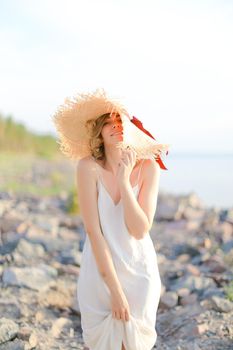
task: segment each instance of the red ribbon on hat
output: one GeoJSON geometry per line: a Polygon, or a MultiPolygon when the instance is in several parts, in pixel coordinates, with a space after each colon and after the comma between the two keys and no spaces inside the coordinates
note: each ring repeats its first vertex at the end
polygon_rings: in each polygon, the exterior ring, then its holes
{"type": "MultiPolygon", "coordinates": [[[[130,121],[141,130],[150,137],[154,139],[155,141],[155,139],[149,131],[144,128],[142,123],[139,119],[134,116],[133,117],[130,121]]],[[[161,169],[166,170],[168,170],[165,166],[161,158],[158,155],[158,158],[156,160],[158,163],[161,169]]],[[[168,152],[168,150],[166,153],[167,156],[168,152]]]]}

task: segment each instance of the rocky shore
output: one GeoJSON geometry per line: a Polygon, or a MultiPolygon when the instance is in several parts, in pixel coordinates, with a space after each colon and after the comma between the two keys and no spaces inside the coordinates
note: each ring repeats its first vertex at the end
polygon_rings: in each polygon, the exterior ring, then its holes
{"type": "MultiPolygon", "coordinates": [[[[66,209],[67,196],[40,197],[27,194],[13,194],[7,192],[0,192],[0,350],[40,349],[44,350],[67,349],[84,349],[80,321],[80,314],[77,302],[76,289],[85,238],[85,232],[80,217],[76,215],[68,215],[66,209]]],[[[163,288],[157,316],[156,326],[158,337],[155,350],[233,350],[233,210],[206,209],[194,193],[184,196],[177,196],[160,193],[153,227],[150,234],[155,246],[163,288]]]]}

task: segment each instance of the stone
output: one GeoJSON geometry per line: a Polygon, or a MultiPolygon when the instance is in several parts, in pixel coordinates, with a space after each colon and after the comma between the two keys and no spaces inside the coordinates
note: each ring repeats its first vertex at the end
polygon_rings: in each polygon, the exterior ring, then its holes
{"type": "Polygon", "coordinates": [[[201,272],[200,272],[199,268],[194,265],[191,264],[187,264],[186,267],[187,271],[192,275],[195,276],[200,276],[201,272]]]}
{"type": "Polygon", "coordinates": [[[184,244],[178,244],[174,246],[174,252],[175,256],[178,256],[182,254],[187,254],[191,257],[194,257],[200,255],[200,250],[194,247],[189,244],[182,243],[184,244]]]}
{"type": "Polygon", "coordinates": [[[63,288],[62,291],[60,287],[60,290],[47,290],[41,293],[38,300],[41,305],[48,307],[52,307],[61,309],[65,309],[71,307],[72,305],[72,297],[70,292],[68,288],[63,288]]]}
{"type": "Polygon", "coordinates": [[[72,248],[74,249],[70,249],[64,250],[62,251],[58,258],[59,262],[63,264],[72,264],[77,266],[81,266],[82,253],[77,250],[78,249],[72,248]]]}
{"type": "Polygon", "coordinates": [[[13,319],[19,319],[21,316],[21,311],[20,307],[16,303],[12,303],[8,301],[0,301],[0,315],[2,315],[6,318],[13,319]]]}
{"type": "Polygon", "coordinates": [[[207,323],[204,323],[200,324],[191,324],[190,328],[188,325],[187,330],[187,332],[190,336],[195,337],[202,335],[204,333],[209,330],[209,327],[207,323]]]}
{"type": "Polygon", "coordinates": [[[227,209],[227,214],[225,220],[227,222],[231,224],[233,224],[233,208],[232,208],[228,210],[227,209]]]}
{"type": "Polygon", "coordinates": [[[190,207],[192,206],[187,206],[186,208],[185,206],[183,213],[183,217],[188,220],[194,220],[198,223],[200,223],[203,218],[205,214],[205,211],[201,209],[202,210],[200,210],[196,208],[190,207]]]}
{"type": "Polygon", "coordinates": [[[217,296],[212,296],[211,299],[212,304],[212,308],[217,311],[226,313],[231,312],[233,311],[233,302],[230,301],[226,299],[221,298],[217,296]]]}
{"type": "Polygon", "coordinates": [[[5,343],[1,344],[0,345],[0,350],[25,350],[25,344],[22,340],[15,338],[15,339],[5,343]]]}
{"type": "Polygon", "coordinates": [[[210,278],[205,277],[201,276],[191,276],[188,275],[181,277],[169,288],[173,291],[175,291],[181,288],[187,288],[191,291],[189,292],[202,291],[208,288],[215,287],[216,287],[216,283],[210,278]]]}
{"type": "Polygon", "coordinates": [[[66,335],[66,336],[68,335],[73,324],[71,320],[67,319],[68,318],[61,317],[54,322],[51,330],[52,334],[55,338],[60,336],[62,333],[66,335]]]}
{"type": "Polygon", "coordinates": [[[184,306],[185,305],[195,304],[196,303],[198,299],[198,295],[194,293],[191,293],[191,294],[187,296],[183,296],[180,301],[180,304],[184,306]]]}
{"type": "Polygon", "coordinates": [[[14,261],[19,263],[26,260],[32,260],[40,258],[43,258],[45,253],[45,250],[43,246],[39,244],[33,244],[25,239],[21,239],[18,244],[17,247],[13,253],[13,257],[14,261]]]}
{"type": "Polygon", "coordinates": [[[177,198],[170,196],[163,196],[162,198],[161,194],[158,198],[158,203],[156,212],[155,217],[155,219],[159,221],[164,220],[170,221],[176,219],[174,220],[179,220],[181,217],[181,210],[183,209],[183,205],[179,202],[177,198]]]}
{"type": "Polygon", "coordinates": [[[23,326],[25,327],[21,327],[18,332],[17,336],[20,340],[21,339],[25,341],[28,341],[30,336],[32,332],[32,329],[29,327],[23,326]]]}
{"type": "Polygon", "coordinates": [[[34,333],[36,332],[32,332],[32,333],[29,338],[29,341],[30,349],[34,349],[37,345],[38,343],[38,339],[36,334],[34,333]]]}
{"type": "Polygon", "coordinates": [[[22,286],[27,287],[31,289],[40,291],[41,290],[48,288],[50,284],[57,275],[57,271],[53,268],[49,266],[44,265],[44,264],[40,266],[36,267],[25,267],[21,268],[15,267],[6,268],[3,273],[2,280],[7,285],[15,285],[20,287],[22,286]]]}
{"type": "Polygon", "coordinates": [[[176,292],[179,298],[180,297],[188,297],[186,296],[190,295],[190,290],[187,288],[181,288],[176,291],[176,292]]]}
{"type": "Polygon", "coordinates": [[[19,329],[19,326],[13,321],[4,317],[0,318],[0,344],[4,343],[10,340],[15,338],[19,329]]]}
{"type": "Polygon", "coordinates": [[[159,306],[162,309],[167,309],[172,308],[176,306],[178,301],[178,296],[176,292],[168,291],[161,296],[159,306]]]}

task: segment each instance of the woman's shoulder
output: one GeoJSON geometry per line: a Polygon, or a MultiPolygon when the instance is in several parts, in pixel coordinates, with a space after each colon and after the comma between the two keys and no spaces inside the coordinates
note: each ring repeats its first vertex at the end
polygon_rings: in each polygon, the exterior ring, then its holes
{"type": "Polygon", "coordinates": [[[158,172],[160,171],[160,167],[158,163],[155,159],[143,159],[142,162],[142,170],[143,174],[154,172],[158,172]]]}
{"type": "Polygon", "coordinates": [[[87,156],[82,158],[78,161],[76,170],[78,171],[86,172],[95,171],[95,161],[91,155],[89,155],[87,156]]]}

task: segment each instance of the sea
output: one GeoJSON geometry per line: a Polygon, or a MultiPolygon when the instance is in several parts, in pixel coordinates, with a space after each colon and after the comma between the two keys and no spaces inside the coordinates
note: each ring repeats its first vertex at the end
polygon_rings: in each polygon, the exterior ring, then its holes
{"type": "Polygon", "coordinates": [[[160,191],[177,195],[186,195],[190,193],[196,193],[204,205],[209,208],[224,209],[228,209],[233,208],[233,154],[171,154],[171,151],[168,155],[161,157],[168,170],[161,170],[160,183],[160,191]]]}

